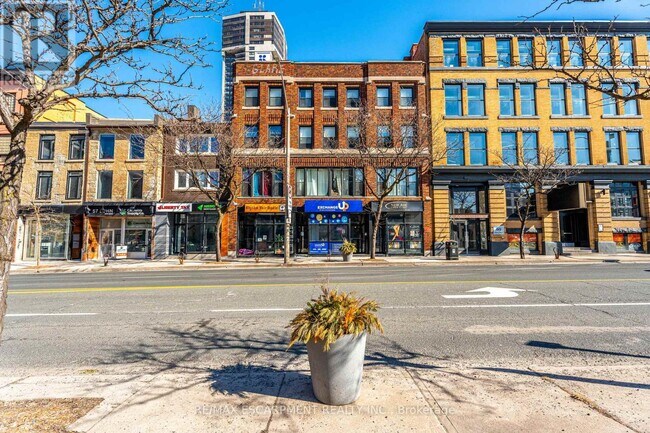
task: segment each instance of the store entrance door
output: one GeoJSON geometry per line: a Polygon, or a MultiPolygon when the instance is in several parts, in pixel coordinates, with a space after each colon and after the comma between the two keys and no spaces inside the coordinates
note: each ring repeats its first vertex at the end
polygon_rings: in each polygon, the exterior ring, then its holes
{"type": "Polygon", "coordinates": [[[459,254],[480,254],[481,250],[481,232],[480,221],[476,220],[461,220],[452,222],[452,239],[458,242],[459,254]]]}
{"type": "Polygon", "coordinates": [[[99,238],[100,242],[100,258],[104,258],[105,254],[113,258],[115,257],[115,245],[121,245],[122,243],[121,229],[101,229],[99,238]]]}
{"type": "Polygon", "coordinates": [[[587,218],[587,209],[577,209],[579,210],[565,211],[560,211],[560,221],[561,241],[564,247],[580,247],[585,248],[589,247],[588,218],[587,218]]]}

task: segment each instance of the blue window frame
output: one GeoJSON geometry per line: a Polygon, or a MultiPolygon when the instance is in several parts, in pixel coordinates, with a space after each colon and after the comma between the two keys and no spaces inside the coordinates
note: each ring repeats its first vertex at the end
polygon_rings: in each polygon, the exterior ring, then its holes
{"type": "Polygon", "coordinates": [[[484,84],[467,84],[468,104],[468,116],[485,116],[484,84]]]}
{"type": "Polygon", "coordinates": [[[497,63],[498,67],[503,68],[512,67],[511,54],[511,39],[497,39],[497,63]]]}
{"type": "Polygon", "coordinates": [[[445,39],[443,42],[443,49],[444,67],[458,67],[460,62],[459,61],[459,40],[455,39],[445,39]]]}
{"type": "Polygon", "coordinates": [[[482,39],[466,39],[467,55],[467,67],[483,67],[483,58],[482,39]]]}
{"type": "Polygon", "coordinates": [[[554,132],[553,137],[555,157],[555,163],[562,165],[568,165],[569,163],[568,132],[554,132]]]}
{"type": "Polygon", "coordinates": [[[115,134],[101,134],[99,138],[99,159],[114,159],[115,139],[115,134]]]}
{"type": "Polygon", "coordinates": [[[487,147],[486,132],[469,132],[470,161],[470,165],[487,165],[487,147]]]}
{"type": "Polygon", "coordinates": [[[445,84],[444,88],[445,94],[445,115],[450,116],[462,116],[462,86],[459,84],[445,84]]]}
{"type": "Polygon", "coordinates": [[[464,148],[464,134],[461,132],[448,132],[446,136],[447,152],[447,165],[456,165],[460,166],[465,165],[464,148]]]}
{"type": "Polygon", "coordinates": [[[640,131],[626,131],[626,142],[628,157],[628,164],[641,164],[642,160],[641,145],[641,135],[640,131]]]}
{"type": "Polygon", "coordinates": [[[517,151],[517,132],[501,132],[502,156],[502,161],[504,165],[516,165],[518,160],[517,151]]]}
{"type": "Polygon", "coordinates": [[[574,137],[575,141],[576,161],[576,165],[589,165],[591,161],[590,154],[590,145],[589,132],[585,131],[576,131],[574,137]]]}
{"type": "Polygon", "coordinates": [[[538,136],[537,132],[526,131],[522,133],[522,140],[523,150],[522,154],[525,164],[539,164],[538,140],[538,136]]]}

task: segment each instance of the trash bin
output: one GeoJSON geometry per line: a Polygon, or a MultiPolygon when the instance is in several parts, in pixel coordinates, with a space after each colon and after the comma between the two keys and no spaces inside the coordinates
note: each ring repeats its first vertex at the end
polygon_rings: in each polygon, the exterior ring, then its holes
{"type": "Polygon", "coordinates": [[[445,243],[446,259],[449,260],[457,260],[459,259],[459,255],[458,244],[456,241],[450,240],[445,243]]]}

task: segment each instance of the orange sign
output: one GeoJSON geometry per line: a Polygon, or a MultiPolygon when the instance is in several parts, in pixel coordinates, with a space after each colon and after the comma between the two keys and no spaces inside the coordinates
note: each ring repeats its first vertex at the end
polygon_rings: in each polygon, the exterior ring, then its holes
{"type": "Polygon", "coordinates": [[[245,204],[245,213],[279,213],[284,212],[285,206],[284,204],[245,204]]]}

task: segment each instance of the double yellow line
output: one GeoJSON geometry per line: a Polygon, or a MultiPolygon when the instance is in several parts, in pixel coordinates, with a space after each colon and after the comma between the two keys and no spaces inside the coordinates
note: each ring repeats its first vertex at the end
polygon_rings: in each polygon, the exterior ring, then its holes
{"type": "MultiPolygon", "coordinates": [[[[10,295],[31,295],[77,293],[127,292],[169,290],[205,290],[247,288],[302,287],[319,286],[318,280],[311,283],[304,282],[298,283],[269,283],[255,284],[187,285],[182,286],[176,285],[137,286],[129,287],[99,287],[44,289],[10,289],[10,295]]],[[[376,282],[372,281],[362,282],[332,282],[331,285],[335,287],[374,285],[384,286],[389,285],[435,285],[468,284],[504,284],[502,285],[529,283],[575,283],[598,282],[633,282],[650,281],[650,278],[627,278],[625,279],[551,279],[529,280],[446,280],[420,281],[410,281],[376,282]]]]}

